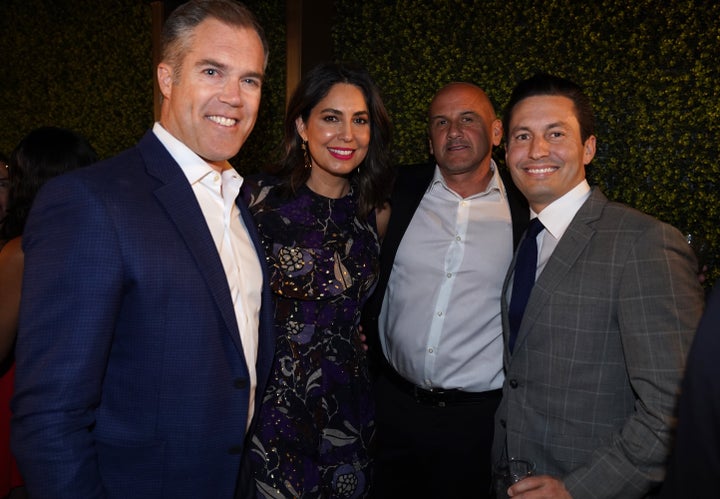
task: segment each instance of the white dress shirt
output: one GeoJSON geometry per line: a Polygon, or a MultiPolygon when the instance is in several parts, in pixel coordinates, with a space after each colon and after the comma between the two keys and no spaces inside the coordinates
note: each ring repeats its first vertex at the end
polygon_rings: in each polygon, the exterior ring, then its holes
{"type": "Polygon", "coordinates": [[[162,127],[159,122],[154,124],[153,132],[179,165],[186,176],[198,201],[220,257],[227,279],[234,306],[237,323],[246,362],[250,377],[250,398],[248,402],[248,426],[254,411],[255,390],[257,383],[256,366],[258,342],[259,312],[261,303],[262,281],[261,263],[235,201],[243,181],[242,177],[231,167],[220,173],[162,127]]]}
{"type": "Polygon", "coordinates": [[[590,187],[587,181],[583,180],[577,186],[547,206],[538,215],[531,210],[531,219],[538,217],[545,228],[537,237],[538,259],[537,264],[536,279],[541,273],[564,233],[581,207],[590,196],[590,187]]]}
{"type": "Polygon", "coordinates": [[[384,353],[396,370],[408,380],[424,388],[462,389],[471,393],[500,388],[503,382],[502,363],[503,352],[500,299],[504,277],[511,261],[513,245],[512,222],[506,192],[494,162],[493,175],[486,191],[464,198],[450,190],[436,166],[434,178],[416,211],[398,248],[384,299],[379,321],[380,339],[384,353]]]}

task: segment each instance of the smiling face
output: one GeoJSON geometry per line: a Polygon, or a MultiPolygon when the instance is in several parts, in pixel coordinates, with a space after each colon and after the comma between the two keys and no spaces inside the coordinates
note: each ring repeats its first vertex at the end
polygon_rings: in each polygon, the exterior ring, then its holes
{"type": "Polygon", "coordinates": [[[178,69],[165,61],[158,65],[158,81],[163,97],[161,124],[168,131],[216,169],[221,170],[226,167],[226,161],[236,155],[254,127],[260,102],[265,57],[261,40],[255,31],[249,28],[230,26],[214,18],[207,18],[195,28],[188,48],[178,69]]]}
{"type": "Polygon", "coordinates": [[[541,95],[524,98],[514,106],[507,133],[506,161],[514,182],[528,200],[533,210],[537,213],[578,185],[585,177],[585,166],[593,159],[595,152],[595,137],[590,135],[584,143],[581,138],[580,127],[572,100],[566,97],[557,95],[541,95]]]}
{"type": "Polygon", "coordinates": [[[495,115],[492,105],[487,96],[479,87],[464,83],[454,83],[445,87],[438,92],[431,103],[429,111],[429,135],[430,151],[434,156],[441,171],[447,182],[454,176],[471,174],[470,175],[486,176],[489,171],[493,145],[499,145],[502,135],[502,125],[495,115]]]}
{"type": "Polygon", "coordinates": [[[363,93],[357,86],[345,83],[339,83],[332,86],[326,96],[313,107],[306,121],[299,117],[296,121],[296,128],[302,139],[308,143],[312,166],[308,184],[335,184],[339,181],[346,183],[348,175],[363,162],[367,154],[371,136],[370,113],[363,93]]]}

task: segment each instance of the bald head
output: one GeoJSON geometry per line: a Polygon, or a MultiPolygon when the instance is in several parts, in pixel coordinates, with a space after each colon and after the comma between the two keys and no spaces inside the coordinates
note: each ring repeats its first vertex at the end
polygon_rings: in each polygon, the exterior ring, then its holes
{"type": "Polygon", "coordinates": [[[453,82],[446,85],[436,92],[430,104],[428,112],[428,117],[430,122],[437,111],[437,107],[440,103],[444,104],[448,101],[464,107],[473,108],[476,112],[480,112],[487,119],[491,122],[496,119],[496,113],[489,98],[483,89],[471,83],[465,82],[453,82]]]}

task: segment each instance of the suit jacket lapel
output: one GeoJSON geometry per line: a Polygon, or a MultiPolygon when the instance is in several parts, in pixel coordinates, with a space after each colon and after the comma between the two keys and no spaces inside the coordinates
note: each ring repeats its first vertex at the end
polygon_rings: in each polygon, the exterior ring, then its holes
{"type": "MultiPolygon", "coordinates": [[[[556,247],[531,292],[519,331],[516,346],[523,342],[527,336],[552,295],[560,284],[565,280],[567,274],[590,242],[595,232],[592,225],[600,216],[608,199],[597,189],[593,188],[590,196],[577,213],[556,247]]],[[[506,277],[505,290],[508,286],[510,273],[506,277]]],[[[515,266],[515,258],[511,266],[515,266]]]]}
{"type": "Polygon", "coordinates": [[[216,303],[234,343],[242,356],[243,352],[233,305],[225,273],[219,255],[215,249],[215,245],[198,202],[186,177],[178,165],[152,132],[147,132],[138,145],[149,174],[158,179],[161,183],[155,191],[156,197],[178,229],[181,236],[194,258],[199,270],[203,276],[216,303]]]}
{"type": "MultiPolygon", "coordinates": [[[[261,383],[269,373],[274,353],[275,337],[273,326],[273,317],[274,305],[269,284],[269,273],[264,248],[253,217],[244,200],[244,196],[240,195],[235,201],[258,256],[263,278],[261,307],[259,320],[257,368],[257,376],[259,390],[263,386],[261,383]]],[[[257,397],[258,402],[263,398],[257,397]]]]}

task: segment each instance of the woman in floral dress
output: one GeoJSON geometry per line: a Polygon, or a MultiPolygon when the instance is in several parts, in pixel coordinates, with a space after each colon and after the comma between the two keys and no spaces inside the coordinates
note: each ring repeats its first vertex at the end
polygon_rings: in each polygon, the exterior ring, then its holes
{"type": "Polygon", "coordinates": [[[390,212],[385,203],[394,177],[387,155],[391,124],[376,86],[365,70],[325,63],[309,72],[299,85],[290,102],[285,125],[285,158],[271,175],[248,181],[244,189],[265,245],[275,301],[275,322],[278,339],[273,371],[251,432],[242,483],[248,497],[329,497],[348,498],[367,497],[371,484],[371,448],[374,431],[374,412],[366,359],[358,328],[361,308],[376,284],[380,240],[390,212]]]}

